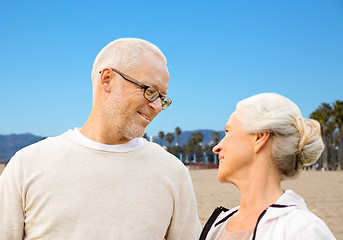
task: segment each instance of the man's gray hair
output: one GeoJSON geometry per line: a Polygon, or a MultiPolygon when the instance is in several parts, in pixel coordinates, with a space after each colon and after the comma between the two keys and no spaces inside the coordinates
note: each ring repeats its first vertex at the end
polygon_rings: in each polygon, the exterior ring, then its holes
{"type": "Polygon", "coordinates": [[[124,71],[128,69],[133,70],[139,65],[139,57],[143,50],[149,50],[155,53],[160,56],[162,60],[167,64],[166,58],[158,47],[147,41],[141,39],[133,38],[121,38],[110,43],[101,50],[94,61],[91,76],[93,87],[94,88],[99,77],[99,71],[105,68],[116,68],[121,71],[124,71]]]}
{"type": "Polygon", "coordinates": [[[258,133],[267,132],[271,133],[272,143],[272,156],[276,167],[284,178],[294,177],[301,171],[303,166],[310,165],[317,161],[324,149],[324,145],[321,137],[320,124],[316,121],[312,119],[304,119],[297,105],[287,98],[275,93],[264,93],[250,97],[239,102],[236,107],[237,117],[242,124],[244,130],[250,133],[258,133]]]}

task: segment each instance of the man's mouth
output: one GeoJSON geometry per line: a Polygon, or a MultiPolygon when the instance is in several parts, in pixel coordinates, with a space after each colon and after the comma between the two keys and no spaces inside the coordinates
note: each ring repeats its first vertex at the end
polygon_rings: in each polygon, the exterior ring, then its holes
{"type": "Polygon", "coordinates": [[[140,112],[139,113],[140,115],[148,121],[151,122],[151,121],[150,117],[140,112]]]}
{"type": "Polygon", "coordinates": [[[224,157],[219,157],[219,164],[220,164],[224,161],[223,158],[224,157]]]}

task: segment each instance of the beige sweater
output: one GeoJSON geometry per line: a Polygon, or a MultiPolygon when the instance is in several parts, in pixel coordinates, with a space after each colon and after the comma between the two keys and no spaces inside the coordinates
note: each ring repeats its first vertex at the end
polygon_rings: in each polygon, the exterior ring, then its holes
{"type": "Polygon", "coordinates": [[[157,144],[146,142],[143,147],[132,151],[121,153],[116,153],[98,150],[79,145],[65,135],[49,138],[20,150],[10,161],[0,178],[0,240],[21,239],[78,240],[119,239],[136,240],[162,240],[165,236],[166,240],[187,240],[198,239],[201,228],[198,218],[195,198],[189,173],[180,161],[157,144]]]}

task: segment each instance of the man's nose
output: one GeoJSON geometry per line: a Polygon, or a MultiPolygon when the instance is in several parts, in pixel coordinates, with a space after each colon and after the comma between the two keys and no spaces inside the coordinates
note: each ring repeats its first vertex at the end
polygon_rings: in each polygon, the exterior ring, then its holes
{"type": "Polygon", "coordinates": [[[159,113],[160,111],[161,113],[162,107],[161,99],[159,96],[155,101],[151,102],[149,102],[149,106],[153,108],[155,111],[159,113]]]}

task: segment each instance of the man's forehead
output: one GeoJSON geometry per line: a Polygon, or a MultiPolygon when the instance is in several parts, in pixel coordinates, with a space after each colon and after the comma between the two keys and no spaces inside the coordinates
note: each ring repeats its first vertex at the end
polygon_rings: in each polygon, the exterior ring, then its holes
{"type": "Polygon", "coordinates": [[[167,70],[166,68],[164,69],[144,69],[139,75],[139,73],[136,75],[140,76],[142,83],[153,87],[160,91],[164,96],[167,92],[169,84],[169,75],[167,70]]]}

